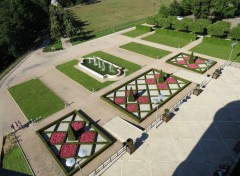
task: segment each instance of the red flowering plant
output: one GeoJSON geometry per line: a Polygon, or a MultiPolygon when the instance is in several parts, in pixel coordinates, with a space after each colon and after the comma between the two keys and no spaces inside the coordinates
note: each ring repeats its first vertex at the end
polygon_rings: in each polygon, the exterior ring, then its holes
{"type": "Polygon", "coordinates": [[[176,62],[181,65],[187,64],[186,63],[186,61],[182,60],[176,62]]]}
{"type": "Polygon", "coordinates": [[[188,67],[194,69],[198,68],[198,65],[196,64],[189,64],[188,67]]]}
{"type": "Polygon", "coordinates": [[[90,143],[95,142],[95,140],[96,132],[92,131],[86,131],[82,133],[79,140],[81,144],[82,143],[90,143]]]}
{"type": "Polygon", "coordinates": [[[138,111],[138,105],[136,104],[128,104],[126,108],[127,111],[130,112],[138,111]]]}
{"type": "Polygon", "coordinates": [[[138,97],[137,101],[138,99],[138,103],[141,103],[139,104],[144,103],[149,103],[149,100],[148,96],[140,96],[142,97],[138,97]]]}
{"type": "Polygon", "coordinates": [[[79,131],[84,128],[85,122],[81,121],[75,121],[71,123],[71,126],[73,130],[77,132],[78,131],[79,131]]]}
{"type": "Polygon", "coordinates": [[[198,59],[194,62],[197,64],[204,64],[206,62],[204,60],[198,59]]]}
{"type": "Polygon", "coordinates": [[[154,76],[156,79],[160,77],[160,74],[155,74],[154,76]]]}
{"type": "Polygon", "coordinates": [[[60,154],[59,154],[61,158],[67,158],[74,157],[77,149],[77,146],[79,145],[75,144],[63,144],[60,151],[60,154]]]}
{"type": "Polygon", "coordinates": [[[168,78],[167,78],[166,82],[169,83],[176,83],[177,82],[175,78],[170,77],[168,78]]]}
{"type": "Polygon", "coordinates": [[[56,132],[52,133],[52,134],[50,138],[50,143],[53,144],[59,144],[64,142],[66,136],[66,132],[56,132]]]}
{"type": "Polygon", "coordinates": [[[156,83],[155,78],[148,78],[147,80],[146,78],[146,83],[149,84],[155,84],[156,83]]]}
{"type": "Polygon", "coordinates": [[[158,88],[158,89],[163,90],[169,89],[168,85],[165,83],[159,83],[157,84],[158,88]]]}
{"type": "Polygon", "coordinates": [[[188,61],[190,59],[189,56],[185,56],[183,59],[186,61],[188,61]]]}
{"type": "Polygon", "coordinates": [[[125,99],[127,98],[123,97],[115,97],[114,99],[114,103],[117,104],[124,104],[126,100],[125,99]]]}

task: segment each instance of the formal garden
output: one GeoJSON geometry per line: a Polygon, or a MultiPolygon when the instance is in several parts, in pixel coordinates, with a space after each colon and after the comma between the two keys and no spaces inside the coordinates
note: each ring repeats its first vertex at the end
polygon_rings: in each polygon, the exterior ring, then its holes
{"type": "Polygon", "coordinates": [[[181,78],[175,76],[171,74],[164,72],[161,70],[151,69],[135,78],[131,80],[109,92],[108,92],[101,97],[112,105],[126,114],[135,120],[139,123],[145,119],[154,112],[157,108],[161,106],[190,84],[190,82],[181,78]],[[159,104],[154,103],[154,99],[160,99],[159,104]]]}
{"type": "Polygon", "coordinates": [[[169,54],[171,52],[167,51],[157,48],[142,44],[134,42],[130,42],[132,43],[128,43],[124,45],[120,46],[120,48],[124,49],[140,54],[156,59],[159,59],[169,54]]]}
{"type": "Polygon", "coordinates": [[[29,121],[34,121],[42,119],[47,117],[59,111],[65,107],[65,102],[60,98],[39,79],[33,79],[26,82],[19,84],[8,89],[9,92],[24,114],[29,121]]]}
{"type": "Polygon", "coordinates": [[[166,62],[173,65],[180,67],[203,74],[204,73],[208,70],[214,65],[218,62],[208,59],[201,58],[197,56],[194,56],[194,53],[191,53],[191,55],[183,53],[181,53],[176,56],[167,60],[166,62]]]}
{"type": "Polygon", "coordinates": [[[49,151],[61,168],[66,175],[71,175],[78,171],[79,169],[83,167],[98,155],[109,147],[115,140],[107,133],[101,129],[99,127],[95,122],[80,113],[81,112],[74,111],[66,115],[51,123],[37,131],[38,135],[49,150],[49,151]]]}
{"type": "MultiPolygon", "coordinates": [[[[113,81],[100,82],[98,80],[82,71],[77,68],[79,61],[75,59],[66,63],[57,66],[56,68],[70,78],[90,91],[96,91],[101,89],[113,83],[113,81]]],[[[102,58],[106,61],[111,62],[111,63],[119,66],[127,70],[125,75],[128,75],[140,69],[140,65],[135,64],[126,60],[124,60],[120,58],[101,51],[99,51],[83,56],[83,58],[95,57],[99,57],[102,58]]]]}

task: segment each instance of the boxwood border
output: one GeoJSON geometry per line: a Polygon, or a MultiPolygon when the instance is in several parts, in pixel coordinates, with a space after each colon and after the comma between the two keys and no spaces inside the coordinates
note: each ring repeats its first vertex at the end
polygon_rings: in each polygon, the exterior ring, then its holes
{"type": "MultiPolygon", "coordinates": [[[[133,81],[142,76],[151,71],[156,71],[160,72],[160,70],[152,68],[139,75],[128,81],[122,84],[114,89],[109,91],[102,95],[101,94],[101,99],[102,99],[108,103],[109,104],[113,106],[117,109],[119,110],[131,118],[139,123],[140,123],[148,117],[154,112],[156,111],[157,107],[157,106],[151,110],[153,111],[148,112],[144,118],[140,119],[136,117],[136,116],[129,112],[128,112],[124,109],[107,98],[105,97],[109,94],[115,91],[115,90],[120,88],[133,81]]],[[[178,77],[174,75],[172,77],[176,78],[185,82],[186,82],[186,85],[181,88],[172,96],[166,99],[165,101],[158,105],[158,109],[159,108],[169,101],[171,99],[174,97],[185,88],[190,84],[191,84],[191,82],[185,79],[178,77]]],[[[163,71],[163,73],[167,73],[165,72],[163,71]]]]}
{"type": "Polygon", "coordinates": [[[41,135],[43,130],[44,130],[57,123],[70,116],[74,114],[78,114],[81,117],[88,123],[94,124],[91,127],[95,130],[100,134],[104,137],[103,138],[107,140],[108,144],[104,147],[91,156],[85,161],[81,164],[81,168],[88,164],[91,161],[95,158],[101,153],[113,144],[116,140],[111,136],[109,137],[110,134],[106,132],[103,128],[98,129],[99,127],[98,125],[94,123],[94,121],[84,116],[86,114],[82,114],[82,113],[75,110],[71,112],[56,120],[41,128],[36,131],[37,134],[52,156],[62,170],[65,174],[66,176],[70,176],[76,173],[80,169],[77,167],[75,168],[69,172],[66,170],[58,158],[51,149],[50,147],[41,135]],[[102,130],[104,131],[101,131],[102,130]],[[104,134],[105,133],[107,134],[104,134]]]}
{"type": "MultiPolygon", "coordinates": [[[[167,60],[166,59],[166,63],[177,66],[178,67],[179,67],[192,71],[197,73],[204,74],[207,70],[207,69],[204,71],[199,71],[194,69],[188,68],[190,67],[185,67],[179,64],[172,63],[170,60],[171,60],[178,56],[182,54],[186,55],[190,57],[190,54],[183,53],[179,53],[181,54],[178,54],[174,56],[167,60]]],[[[208,70],[212,67],[217,63],[216,61],[212,60],[212,64],[209,66],[208,70]]],[[[200,57],[197,58],[204,60],[208,60],[207,59],[200,57]]]]}

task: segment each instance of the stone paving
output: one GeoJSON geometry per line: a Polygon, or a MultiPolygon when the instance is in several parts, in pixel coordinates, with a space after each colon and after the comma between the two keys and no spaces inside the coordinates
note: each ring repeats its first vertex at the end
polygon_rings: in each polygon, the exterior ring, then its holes
{"type": "MultiPolygon", "coordinates": [[[[0,130],[1,135],[5,134],[9,132],[11,123],[20,119],[23,124],[28,122],[24,115],[13,100],[7,90],[7,88],[28,80],[37,77],[41,80],[58,95],[67,102],[70,106],[31,126],[17,132],[22,147],[36,175],[63,175],[63,173],[36,134],[35,131],[64,115],[72,111],[81,109],[90,117],[102,126],[115,117],[118,116],[131,122],[127,116],[100,99],[100,96],[109,91],[135,77],[151,68],[161,69],[174,74],[178,74],[179,77],[191,77],[194,82],[163,106],[162,109],[171,107],[191,90],[194,88],[199,79],[194,78],[196,73],[189,72],[188,73],[181,73],[182,69],[165,63],[166,60],[181,52],[190,54],[189,49],[199,44],[203,40],[201,38],[182,48],[176,48],[144,41],[138,38],[131,38],[119,34],[132,30],[132,28],[106,36],[67,48],[63,50],[50,53],[43,53],[41,48],[33,52],[28,58],[1,82],[0,97],[0,110],[1,118],[0,125],[2,130],[0,130]],[[142,69],[120,80],[97,92],[90,92],[80,85],[76,83],[62,73],[55,69],[55,66],[99,50],[108,52],[127,60],[140,64],[142,69]],[[159,60],[157,60],[133,53],[129,54],[117,48],[119,46],[133,41],[152,46],[172,52],[172,53],[159,60]]],[[[148,163],[141,167],[147,169],[140,172],[139,169],[135,171],[141,173],[138,175],[149,174],[149,169],[156,173],[160,170],[164,170],[168,173],[173,172],[179,164],[181,160],[175,161],[169,165],[166,163],[160,166],[154,162],[155,169],[150,168],[151,164],[140,153],[134,160],[140,158],[142,162],[128,163],[133,167],[128,167],[125,175],[134,168],[139,168],[144,163],[148,163]]],[[[111,147],[96,158],[89,164],[82,169],[84,176],[88,174],[99,165],[123,146],[118,140],[111,147]]],[[[222,107],[222,102],[233,101],[235,96],[240,94],[232,94],[230,96],[225,95],[223,99],[217,96],[218,101],[216,102],[208,97],[205,92],[198,99],[202,102],[207,99],[211,106],[205,107],[217,111],[222,107]]],[[[163,124],[156,131],[163,131],[159,136],[166,134],[166,137],[170,135],[163,129],[175,123],[176,119],[181,119],[181,109],[174,119],[167,124],[163,124]]],[[[202,118],[210,120],[203,114],[205,111],[209,114],[213,111],[202,110],[198,107],[187,113],[192,114],[194,118],[198,118],[193,114],[204,115],[202,118]]],[[[218,60],[218,63],[205,74],[210,73],[225,62],[215,58],[203,55],[195,54],[206,59],[218,60]]],[[[154,121],[156,114],[154,113],[141,123],[140,126],[145,128],[154,121]]],[[[191,140],[192,148],[194,145],[194,137],[191,130],[189,134],[183,130],[179,135],[182,134],[184,138],[191,140]]],[[[168,150],[175,149],[168,139],[162,143],[162,148],[168,148],[168,150]]],[[[213,80],[217,86],[224,77],[223,77],[218,80],[213,80]]],[[[225,94],[226,85],[222,88],[218,90],[225,94]]],[[[162,160],[166,156],[171,160],[165,153],[160,153],[162,160]]],[[[107,173],[111,173],[112,168],[120,168],[114,164],[107,173]]],[[[186,153],[178,156],[182,160],[186,157],[186,153]]],[[[122,172],[113,171],[111,175],[117,175],[122,172]]],[[[212,93],[216,93],[212,88],[205,88],[212,93]]],[[[151,140],[146,140],[150,143],[147,145],[155,145],[151,140]]],[[[238,91],[236,83],[232,90],[238,91]]],[[[157,161],[158,153],[155,153],[155,160],[157,161]]],[[[144,148],[145,143],[136,153],[144,148]]],[[[152,152],[160,150],[148,151],[145,147],[146,152],[152,152]]],[[[176,125],[176,130],[182,129],[176,125]]],[[[235,74],[233,81],[238,78],[235,74]]],[[[159,140],[158,134],[156,138],[155,140],[159,140]]],[[[149,136],[154,132],[150,131],[149,136]]],[[[79,171],[76,175],[81,175],[79,171]]],[[[162,113],[161,108],[158,112],[162,113]]],[[[198,98],[192,98],[191,101],[198,98]]],[[[200,103],[196,101],[195,105],[200,103]]],[[[236,107],[234,112],[238,111],[236,107]]],[[[173,132],[175,126],[172,126],[173,132]]],[[[231,144],[235,141],[229,141],[231,144]]],[[[182,146],[187,143],[183,142],[182,146]]],[[[233,113],[233,118],[236,118],[233,113]]],[[[128,156],[125,153],[124,157],[128,156]]],[[[123,161],[122,158],[119,162],[123,161]]],[[[159,148],[156,146],[155,149],[159,148]]]]}

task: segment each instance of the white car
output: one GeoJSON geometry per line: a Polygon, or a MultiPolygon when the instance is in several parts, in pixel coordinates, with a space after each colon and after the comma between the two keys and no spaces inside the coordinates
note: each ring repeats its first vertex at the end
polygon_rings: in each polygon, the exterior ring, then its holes
{"type": "Polygon", "coordinates": [[[177,16],[177,20],[182,20],[184,18],[181,16],[177,16]]]}

